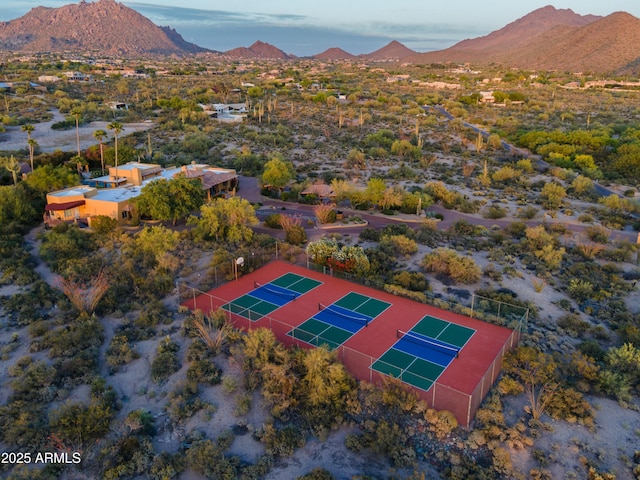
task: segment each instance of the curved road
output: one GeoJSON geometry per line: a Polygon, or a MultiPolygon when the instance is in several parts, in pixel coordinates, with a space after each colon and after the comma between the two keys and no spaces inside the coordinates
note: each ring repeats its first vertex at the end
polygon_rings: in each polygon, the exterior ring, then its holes
{"type": "MultiPolygon", "coordinates": [[[[474,225],[479,225],[489,228],[495,225],[504,228],[515,222],[522,222],[529,226],[534,226],[553,223],[562,224],[570,231],[577,233],[582,233],[590,226],[581,223],[565,222],[556,219],[534,220],[524,221],[520,219],[487,219],[474,215],[466,214],[453,210],[449,210],[439,205],[432,205],[429,210],[443,215],[444,219],[438,223],[439,230],[446,230],[458,221],[463,220],[474,225]]],[[[238,195],[252,202],[274,207],[274,212],[294,214],[299,213],[308,215],[313,212],[313,206],[294,203],[266,198],[261,195],[257,178],[241,176],[238,195]]],[[[405,223],[417,229],[422,223],[422,218],[414,215],[400,214],[393,216],[350,209],[342,209],[346,214],[359,216],[368,222],[367,226],[378,229],[393,223],[405,223]]],[[[359,234],[366,226],[336,226],[330,229],[311,229],[306,232],[311,240],[332,232],[352,235],[359,234]]],[[[620,231],[612,230],[610,236],[611,240],[626,240],[635,244],[638,234],[632,231],[620,231]]],[[[265,233],[272,234],[278,230],[266,228],[265,233]]]]}

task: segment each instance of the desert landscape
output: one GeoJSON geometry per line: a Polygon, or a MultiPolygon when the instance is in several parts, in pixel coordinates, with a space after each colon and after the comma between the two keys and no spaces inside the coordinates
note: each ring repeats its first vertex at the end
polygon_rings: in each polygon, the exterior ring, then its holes
{"type": "Polygon", "coordinates": [[[640,20],[624,12],[599,17],[545,6],[485,36],[462,41],[446,50],[420,53],[396,41],[364,55],[334,47],[314,56],[297,57],[263,41],[223,52],[199,47],[114,0],[101,0],[51,8],[40,7],[0,26],[0,477],[10,479],[441,479],[639,479],[640,473],[640,136],[637,129],[640,44],[640,20]],[[518,331],[519,344],[498,357],[496,381],[484,387],[470,425],[463,425],[452,411],[435,409],[424,392],[389,374],[374,383],[356,380],[337,349],[316,341],[287,347],[270,328],[243,328],[242,309],[220,308],[191,311],[188,301],[203,292],[233,292],[236,282],[252,279],[275,261],[398,297],[518,331]],[[65,38],[72,25],[79,25],[74,38],[65,38]],[[105,29],[109,17],[118,27],[105,29]]]}

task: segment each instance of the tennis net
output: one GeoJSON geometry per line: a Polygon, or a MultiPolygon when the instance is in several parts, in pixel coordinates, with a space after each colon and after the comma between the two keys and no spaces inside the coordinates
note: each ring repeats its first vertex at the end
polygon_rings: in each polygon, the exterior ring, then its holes
{"type": "Polygon", "coordinates": [[[338,316],[365,326],[369,326],[368,325],[370,319],[368,317],[362,316],[351,315],[345,312],[339,310],[330,306],[323,305],[322,303],[318,303],[318,311],[324,311],[328,312],[333,315],[338,316]]]}
{"type": "Polygon", "coordinates": [[[254,281],[254,287],[265,291],[274,295],[295,300],[299,294],[293,292],[276,289],[271,286],[258,283],[258,282],[254,281]]]}
{"type": "Polygon", "coordinates": [[[460,348],[443,342],[432,340],[427,337],[417,333],[411,332],[405,332],[398,329],[397,332],[397,338],[403,339],[424,347],[431,348],[435,350],[449,355],[453,357],[458,357],[460,348]]]}

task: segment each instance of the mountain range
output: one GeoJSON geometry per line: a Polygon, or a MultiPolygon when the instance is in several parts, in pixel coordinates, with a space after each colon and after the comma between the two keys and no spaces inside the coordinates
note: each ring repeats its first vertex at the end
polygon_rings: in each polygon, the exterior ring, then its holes
{"type": "MultiPolygon", "coordinates": [[[[417,64],[448,63],[497,64],[528,69],[605,72],[632,74],[640,72],[640,19],[621,11],[604,17],[577,14],[570,10],[547,6],[536,10],[496,31],[482,37],[464,40],[444,50],[422,53],[418,53],[395,41],[369,54],[354,55],[336,46],[311,57],[323,61],[341,60],[394,61],[417,64]]],[[[170,27],[159,27],[142,15],[114,0],[101,0],[94,2],[83,1],[58,8],[36,7],[23,16],[8,22],[0,22],[0,50],[15,52],[64,52],[131,57],[149,55],[183,55],[205,54],[238,59],[269,59],[288,60],[296,57],[260,40],[248,47],[240,47],[223,52],[206,49],[184,40],[180,34],[170,27]]]]}

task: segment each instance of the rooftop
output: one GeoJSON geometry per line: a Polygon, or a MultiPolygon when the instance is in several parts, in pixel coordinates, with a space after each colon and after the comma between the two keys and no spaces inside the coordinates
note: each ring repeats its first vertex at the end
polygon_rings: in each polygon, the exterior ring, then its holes
{"type": "Polygon", "coordinates": [[[84,196],[88,193],[97,190],[93,187],[80,185],[74,187],[54,192],[49,193],[50,196],[55,197],[65,197],[80,196],[84,196]]]}

